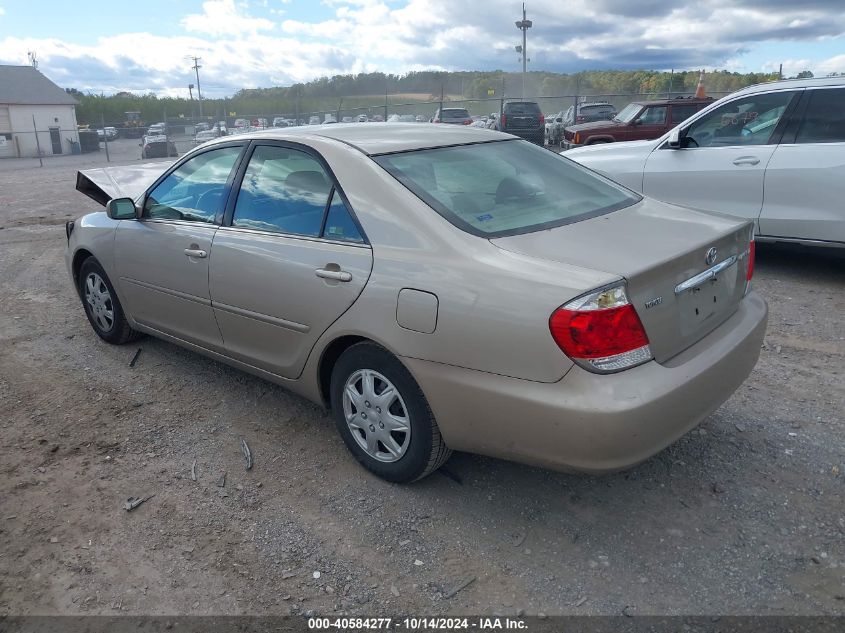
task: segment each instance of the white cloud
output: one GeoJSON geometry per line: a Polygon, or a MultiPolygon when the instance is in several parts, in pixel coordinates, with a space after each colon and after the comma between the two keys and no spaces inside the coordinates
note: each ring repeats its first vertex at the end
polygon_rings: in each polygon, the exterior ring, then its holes
{"type": "MultiPolygon", "coordinates": [[[[491,69],[518,70],[517,55],[512,49],[521,37],[513,22],[519,17],[519,6],[511,0],[485,0],[482,11],[471,0],[407,0],[403,5],[392,0],[322,0],[332,13],[320,21],[285,19],[278,22],[252,14],[247,3],[236,0],[205,0],[202,11],[185,16],[180,22],[186,33],[179,37],[163,37],[144,32],[106,36],[89,45],[70,44],[58,38],[40,39],[13,37],[0,38],[0,62],[26,63],[26,50],[38,50],[41,69],[62,86],[103,92],[152,90],[160,94],[182,94],[193,79],[188,54],[201,56],[203,94],[222,97],[245,87],[284,85],[321,76],[379,70],[393,74],[426,69],[491,69]]],[[[745,53],[757,41],[782,41],[794,44],[845,34],[845,13],[835,10],[840,0],[815,0],[800,7],[790,0],[699,0],[668,4],[659,0],[569,0],[563,12],[559,0],[531,0],[528,14],[535,24],[529,33],[529,68],[564,71],[592,68],[726,68],[758,71],[743,64],[745,53]]],[[[843,70],[843,55],[826,60],[795,59],[794,64],[821,74],[843,70]]],[[[252,11],[274,16],[288,8],[287,0],[267,0],[265,9],[258,8],[265,0],[254,0],[252,11]]]]}
{"type": "Polygon", "coordinates": [[[276,26],[272,21],[264,18],[256,18],[245,13],[245,2],[240,7],[236,6],[234,0],[208,0],[202,3],[203,12],[199,14],[190,14],[184,17],[180,22],[187,32],[200,33],[212,36],[228,36],[255,33],[272,29],[276,26]]]}

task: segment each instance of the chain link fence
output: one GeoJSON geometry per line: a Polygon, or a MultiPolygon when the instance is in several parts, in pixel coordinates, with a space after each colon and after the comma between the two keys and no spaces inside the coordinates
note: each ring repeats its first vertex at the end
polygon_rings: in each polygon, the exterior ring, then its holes
{"type": "MultiPolygon", "coordinates": [[[[108,121],[101,114],[99,126],[83,125],[77,130],[52,128],[14,131],[0,134],[0,157],[39,159],[37,164],[44,164],[43,158],[61,155],[84,155],[84,163],[128,162],[183,154],[199,144],[221,135],[233,136],[262,129],[295,127],[329,123],[355,123],[430,122],[439,108],[465,108],[473,118],[485,120],[494,115],[500,115],[504,103],[517,100],[536,101],[548,119],[578,103],[607,102],[620,112],[630,102],[659,99],[692,97],[690,93],[669,93],[644,93],[529,96],[522,98],[504,96],[479,99],[465,99],[451,95],[442,99],[410,100],[387,96],[372,100],[366,105],[358,105],[362,98],[357,98],[355,107],[345,107],[341,98],[336,108],[307,111],[273,111],[249,113],[222,112],[201,117],[183,115],[171,116],[163,109],[159,120],[145,121],[136,113],[129,112],[123,121],[108,121]]],[[[710,91],[707,95],[716,99],[729,93],[710,91]]]]}

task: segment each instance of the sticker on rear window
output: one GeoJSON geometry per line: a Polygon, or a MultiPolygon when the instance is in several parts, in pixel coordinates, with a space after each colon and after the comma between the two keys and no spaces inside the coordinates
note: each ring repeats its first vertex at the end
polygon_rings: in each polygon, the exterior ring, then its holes
{"type": "Polygon", "coordinates": [[[488,213],[476,216],[476,220],[483,222],[488,221],[493,219],[493,215],[488,213]]]}

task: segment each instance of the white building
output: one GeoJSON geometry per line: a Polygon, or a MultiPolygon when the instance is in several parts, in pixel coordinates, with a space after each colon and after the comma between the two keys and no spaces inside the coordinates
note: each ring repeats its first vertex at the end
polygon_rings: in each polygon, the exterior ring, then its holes
{"type": "Polygon", "coordinates": [[[0,157],[38,157],[39,149],[42,156],[71,153],[74,143],[78,146],[79,140],[75,108],[78,101],[31,66],[10,66],[0,65],[0,157]]]}

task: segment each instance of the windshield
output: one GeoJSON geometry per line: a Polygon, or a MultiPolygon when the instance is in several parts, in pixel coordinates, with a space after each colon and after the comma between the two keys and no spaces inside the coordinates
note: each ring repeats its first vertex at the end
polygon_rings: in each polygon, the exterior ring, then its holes
{"type": "Polygon", "coordinates": [[[532,115],[540,113],[540,109],[538,104],[534,102],[510,102],[505,104],[504,111],[507,114],[522,115],[532,115]]]}
{"type": "Polygon", "coordinates": [[[470,118],[468,111],[465,109],[452,108],[454,109],[443,109],[441,117],[443,119],[461,119],[470,118]]]}
{"type": "Polygon", "coordinates": [[[604,214],[633,204],[641,199],[638,195],[612,183],[567,159],[522,140],[483,143],[382,155],[373,159],[421,199],[455,226],[472,234],[490,238],[523,233],[559,226],[604,214]]]}
{"type": "Polygon", "coordinates": [[[616,115],[613,120],[624,123],[628,123],[635,118],[642,108],[642,104],[631,103],[616,115]]]}

